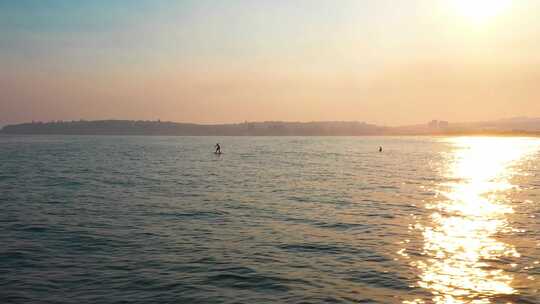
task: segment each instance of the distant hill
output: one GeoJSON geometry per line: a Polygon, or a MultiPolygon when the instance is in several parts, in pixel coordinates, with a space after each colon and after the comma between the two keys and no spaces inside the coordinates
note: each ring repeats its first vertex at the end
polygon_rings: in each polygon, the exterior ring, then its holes
{"type": "Polygon", "coordinates": [[[4,126],[0,134],[36,135],[42,134],[73,135],[159,135],[182,136],[349,136],[372,135],[536,135],[540,135],[540,118],[532,118],[520,117],[483,122],[453,123],[434,120],[424,124],[395,127],[384,127],[362,122],[282,122],[278,121],[256,122],[249,122],[234,124],[215,124],[211,125],[154,121],[113,120],[81,121],[34,122],[4,126]]]}
{"type": "Polygon", "coordinates": [[[491,130],[508,130],[532,132],[540,132],[540,118],[518,117],[514,118],[502,119],[498,120],[472,123],[464,124],[463,123],[463,127],[467,128],[479,128],[491,130]]]}
{"type": "Polygon", "coordinates": [[[290,136],[295,135],[304,136],[327,135],[364,135],[383,134],[386,128],[360,122],[250,122],[235,124],[223,124],[209,125],[153,121],[105,120],[91,121],[49,122],[45,123],[39,122],[27,123],[5,126],[0,132],[6,134],[48,134],[71,135],[148,135],[203,136],[251,135],[268,136],[290,136]]]}
{"type": "Polygon", "coordinates": [[[491,135],[540,135],[540,118],[517,117],[515,118],[502,119],[490,121],[449,123],[444,121],[437,121],[435,120],[425,124],[412,125],[408,126],[403,126],[390,128],[390,132],[394,134],[408,134],[427,135],[431,134],[438,135],[470,135],[491,135]]]}

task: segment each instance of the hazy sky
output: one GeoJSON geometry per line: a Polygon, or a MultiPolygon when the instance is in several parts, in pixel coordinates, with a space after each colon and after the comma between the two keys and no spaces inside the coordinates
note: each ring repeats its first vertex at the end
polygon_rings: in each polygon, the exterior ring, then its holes
{"type": "Polygon", "coordinates": [[[540,116],[540,1],[514,0],[401,0],[327,0],[222,0],[208,1],[152,0],[144,1],[0,0],[0,124],[37,120],[120,119],[155,119],[202,123],[276,120],[299,121],[328,120],[356,120],[391,125],[415,123],[435,119],[458,121],[482,120],[516,116],[540,116]]]}

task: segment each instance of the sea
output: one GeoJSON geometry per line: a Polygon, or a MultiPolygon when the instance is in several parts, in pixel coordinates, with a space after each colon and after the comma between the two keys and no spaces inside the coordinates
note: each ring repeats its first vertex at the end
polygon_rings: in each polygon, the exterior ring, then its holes
{"type": "Polygon", "coordinates": [[[91,136],[2,136],[0,142],[0,303],[394,303],[475,303],[540,303],[540,138],[512,137],[230,137],[91,136]],[[220,143],[223,155],[214,154],[215,143],[220,143]]]}

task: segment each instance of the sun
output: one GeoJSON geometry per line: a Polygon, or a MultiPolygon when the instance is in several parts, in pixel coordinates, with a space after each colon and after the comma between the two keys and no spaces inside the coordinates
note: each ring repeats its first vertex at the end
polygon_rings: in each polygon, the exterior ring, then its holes
{"type": "Polygon", "coordinates": [[[512,5],[512,0],[450,0],[453,7],[457,13],[461,15],[466,17],[474,22],[480,23],[484,23],[497,16],[505,12],[512,5]]]}

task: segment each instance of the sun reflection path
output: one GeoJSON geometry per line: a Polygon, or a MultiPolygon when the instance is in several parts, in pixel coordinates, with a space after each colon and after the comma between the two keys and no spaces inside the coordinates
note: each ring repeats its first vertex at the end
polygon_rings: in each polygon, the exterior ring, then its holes
{"type": "MultiPolygon", "coordinates": [[[[514,212],[507,196],[509,190],[518,187],[511,184],[511,177],[516,174],[516,163],[540,148],[538,141],[524,138],[454,138],[449,140],[454,149],[447,159],[447,166],[444,171],[445,179],[451,181],[437,185],[438,201],[425,207],[432,211],[428,224],[423,225],[419,223],[412,228],[421,230],[424,240],[423,255],[425,259],[410,262],[420,270],[419,286],[430,291],[433,296],[429,303],[491,303],[495,297],[515,294],[516,290],[512,286],[513,275],[488,263],[504,259],[520,257],[514,246],[497,240],[496,234],[514,232],[507,221],[507,215],[514,212]]],[[[403,303],[425,303],[419,299],[414,301],[406,301],[403,303]]]]}

